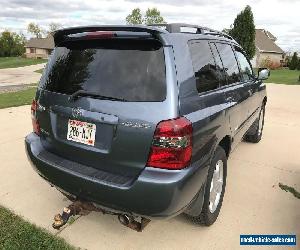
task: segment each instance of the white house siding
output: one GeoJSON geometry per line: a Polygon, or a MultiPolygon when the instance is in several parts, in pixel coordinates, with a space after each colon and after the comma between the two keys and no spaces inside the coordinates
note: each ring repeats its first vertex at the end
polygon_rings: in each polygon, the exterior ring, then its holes
{"type": "Polygon", "coordinates": [[[258,67],[257,62],[257,54],[254,54],[256,55],[252,58],[253,59],[249,61],[251,62],[253,68],[257,68],[258,67]]]}

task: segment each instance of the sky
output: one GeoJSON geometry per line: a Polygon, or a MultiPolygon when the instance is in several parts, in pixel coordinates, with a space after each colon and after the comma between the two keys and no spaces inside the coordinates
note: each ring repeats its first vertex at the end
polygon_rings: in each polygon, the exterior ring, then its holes
{"type": "Polygon", "coordinates": [[[133,0],[90,0],[86,1],[80,0],[0,0],[0,31],[7,29],[17,32],[22,32],[28,37],[26,30],[28,23],[34,22],[46,29],[49,23],[54,22],[59,23],[66,27],[82,25],[121,24],[125,24],[125,19],[132,9],[139,7],[144,13],[147,8],[155,7],[159,9],[162,15],[168,23],[175,22],[180,22],[200,25],[219,30],[230,27],[236,16],[246,5],[250,5],[254,14],[254,19],[256,28],[262,28],[267,30],[277,37],[277,44],[286,51],[291,52],[296,50],[300,52],[300,0],[191,0],[149,0],[145,1],[133,0]]]}

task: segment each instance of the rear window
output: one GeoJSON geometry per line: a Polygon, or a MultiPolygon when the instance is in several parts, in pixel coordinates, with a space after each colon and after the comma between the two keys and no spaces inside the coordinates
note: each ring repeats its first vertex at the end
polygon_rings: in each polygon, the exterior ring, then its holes
{"type": "Polygon", "coordinates": [[[79,90],[83,90],[95,93],[101,95],[121,99],[128,101],[163,101],[166,96],[166,85],[165,64],[163,48],[156,40],[141,42],[143,41],[134,42],[130,41],[112,42],[107,41],[103,44],[99,41],[92,41],[68,42],[54,49],[40,83],[40,87],[46,90],[70,95],[79,90]]]}

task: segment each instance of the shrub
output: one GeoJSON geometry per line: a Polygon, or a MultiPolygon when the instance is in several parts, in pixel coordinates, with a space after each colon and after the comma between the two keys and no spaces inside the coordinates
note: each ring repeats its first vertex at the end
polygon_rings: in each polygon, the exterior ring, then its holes
{"type": "Polygon", "coordinates": [[[269,56],[265,58],[261,61],[260,66],[260,67],[265,68],[271,69],[272,70],[280,68],[281,66],[280,62],[276,62],[271,60],[269,56]]]}

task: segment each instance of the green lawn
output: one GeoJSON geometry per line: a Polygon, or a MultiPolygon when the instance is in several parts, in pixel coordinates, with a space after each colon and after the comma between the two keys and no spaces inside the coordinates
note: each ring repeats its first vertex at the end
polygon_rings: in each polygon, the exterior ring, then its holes
{"type": "Polygon", "coordinates": [[[27,89],[15,92],[3,93],[0,94],[0,109],[3,108],[14,107],[29,104],[31,104],[32,101],[35,96],[36,88],[37,87],[30,87],[27,89]]]}
{"type": "Polygon", "coordinates": [[[35,71],[34,72],[42,74],[44,70],[44,68],[40,69],[35,71]]]}
{"type": "Polygon", "coordinates": [[[14,68],[21,67],[25,66],[38,64],[47,62],[47,60],[45,59],[35,59],[31,58],[13,57],[0,57],[0,69],[7,68],[14,68]]]}
{"type": "Polygon", "coordinates": [[[0,249],[3,250],[28,249],[52,249],[75,249],[75,248],[66,243],[64,240],[49,233],[47,231],[27,222],[20,217],[14,214],[8,210],[0,206],[0,249]]]}
{"type": "Polygon", "coordinates": [[[300,71],[298,70],[280,69],[276,69],[278,70],[271,70],[271,74],[268,80],[265,81],[265,82],[281,84],[296,85],[300,85],[300,82],[298,81],[300,73],[300,71]]]}

